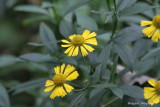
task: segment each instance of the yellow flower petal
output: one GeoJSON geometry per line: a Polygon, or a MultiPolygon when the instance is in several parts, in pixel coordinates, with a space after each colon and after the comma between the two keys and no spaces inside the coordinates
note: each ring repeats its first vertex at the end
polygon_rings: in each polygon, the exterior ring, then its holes
{"type": "Polygon", "coordinates": [[[154,79],[150,79],[148,82],[149,84],[155,87],[156,83],[154,79]]]}
{"type": "Polygon", "coordinates": [[[155,95],[153,97],[148,100],[148,103],[152,105],[159,102],[159,96],[155,95]]]}
{"type": "Polygon", "coordinates": [[[61,73],[63,73],[65,66],[65,64],[62,64],[61,67],[61,73]]]}
{"type": "Polygon", "coordinates": [[[95,34],[97,33],[94,32],[90,33],[87,37],[86,35],[85,39],[89,39],[95,37],[97,35],[95,34]]]}
{"type": "Polygon", "coordinates": [[[88,53],[86,49],[82,46],[80,46],[81,51],[82,55],[83,56],[89,55],[88,54],[88,53]]]}
{"type": "Polygon", "coordinates": [[[77,79],[77,78],[79,75],[77,71],[72,72],[68,77],[67,75],[66,80],[71,81],[77,79]]]}
{"type": "Polygon", "coordinates": [[[68,45],[60,45],[63,47],[70,47],[72,45],[70,44],[68,45]]]}
{"type": "Polygon", "coordinates": [[[76,35],[77,34],[74,34],[68,37],[70,38],[68,39],[72,40],[76,35]]]}
{"type": "Polygon", "coordinates": [[[68,48],[64,53],[68,54],[69,52],[74,46],[72,46],[68,48]]]}
{"type": "Polygon", "coordinates": [[[140,27],[141,26],[145,26],[153,24],[152,23],[152,21],[146,21],[142,20],[141,23],[140,27]]]}
{"type": "Polygon", "coordinates": [[[94,47],[93,49],[91,46],[84,44],[83,46],[89,51],[91,52],[94,51],[94,47]]]}
{"type": "Polygon", "coordinates": [[[46,80],[45,85],[45,86],[49,86],[54,85],[54,82],[51,80],[46,80]]]}
{"type": "Polygon", "coordinates": [[[68,54],[68,56],[72,56],[73,54],[73,52],[75,48],[75,46],[73,46],[70,50],[68,54]]]}
{"type": "Polygon", "coordinates": [[[66,90],[68,93],[72,91],[74,88],[71,86],[67,84],[64,84],[64,86],[66,90]]]}
{"type": "Polygon", "coordinates": [[[77,56],[78,55],[79,47],[80,46],[76,46],[73,52],[73,55],[71,56],[77,56]]]}
{"type": "Polygon", "coordinates": [[[150,38],[152,35],[153,37],[154,32],[155,34],[156,27],[152,25],[151,26],[146,28],[142,30],[143,33],[150,38]]]}
{"type": "Polygon", "coordinates": [[[90,34],[90,31],[89,30],[85,30],[82,35],[83,35],[84,39],[85,38],[90,34]]]}
{"type": "Polygon", "coordinates": [[[64,74],[66,77],[72,72],[75,70],[75,67],[68,64],[64,72],[64,74]]]}
{"type": "Polygon", "coordinates": [[[92,39],[88,39],[84,42],[86,43],[94,45],[98,45],[96,38],[90,38],[92,39]]]}
{"type": "Polygon", "coordinates": [[[48,92],[54,89],[55,86],[51,86],[46,88],[45,87],[44,92],[48,92]]]}
{"type": "Polygon", "coordinates": [[[56,74],[59,74],[60,72],[60,66],[56,66],[58,67],[54,67],[54,70],[56,74]]]}
{"type": "Polygon", "coordinates": [[[50,95],[50,98],[53,99],[57,96],[58,96],[58,92],[59,88],[57,86],[50,95]]]}
{"type": "Polygon", "coordinates": [[[67,94],[66,93],[62,86],[57,86],[59,87],[56,87],[53,91],[50,96],[51,99],[53,99],[57,96],[59,96],[63,97],[67,94]]]}
{"type": "Polygon", "coordinates": [[[69,41],[65,40],[60,40],[64,43],[71,43],[69,41]]]}
{"type": "Polygon", "coordinates": [[[153,97],[154,94],[155,96],[156,91],[155,93],[155,88],[145,87],[144,88],[144,97],[145,99],[149,99],[149,98],[153,97]]]}
{"type": "Polygon", "coordinates": [[[152,41],[157,42],[158,42],[158,41],[160,37],[160,30],[158,28],[153,35],[151,39],[152,41]]]}

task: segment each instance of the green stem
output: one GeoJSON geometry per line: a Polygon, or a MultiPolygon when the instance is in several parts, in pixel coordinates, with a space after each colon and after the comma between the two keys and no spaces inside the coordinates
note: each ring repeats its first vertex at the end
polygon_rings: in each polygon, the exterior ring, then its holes
{"type": "Polygon", "coordinates": [[[114,76],[115,78],[116,71],[118,60],[118,56],[117,54],[114,60],[113,66],[111,71],[113,72],[111,72],[110,83],[112,83],[114,82],[114,76]]]}
{"type": "Polygon", "coordinates": [[[117,96],[116,98],[115,98],[111,100],[106,104],[101,107],[109,107],[107,106],[119,99],[117,96]]]}
{"type": "Polygon", "coordinates": [[[83,56],[83,60],[84,62],[88,67],[91,71],[93,74],[94,72],[87,62],[85,60],[83,56]]]}

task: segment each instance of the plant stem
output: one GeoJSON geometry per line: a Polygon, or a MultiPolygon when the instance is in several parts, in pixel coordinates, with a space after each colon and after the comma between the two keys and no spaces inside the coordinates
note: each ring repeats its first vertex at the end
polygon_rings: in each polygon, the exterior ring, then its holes
{"type": "Polygon", "coordinates": [[[94,72],[87,62],[85,60],[83,56],[83,60],[84,62],[88,67],[91,71],[93,74],[94,72]]]}
{"type": "Polygon", "coordinates": [[[115,98],[111,100],[106,104],[101,107],[109,107],[107,106],[119,99],[117,96],[116,98],[115,98]]]}
{"type": "Polygon", "coordinates": [[[116,71],[118,60],[118,56],[117,54],[114,60],[113,66],[111,71],[112,71],[110,79],[110,83],[113,83],[114,82],[114,78],[116,73],[116,71]]]}

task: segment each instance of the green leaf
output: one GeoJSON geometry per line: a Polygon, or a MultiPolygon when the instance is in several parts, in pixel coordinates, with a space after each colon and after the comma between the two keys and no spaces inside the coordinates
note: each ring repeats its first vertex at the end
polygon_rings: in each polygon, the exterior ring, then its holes
{"type": "Polygon", "coordinates": [[[110,88],[113,93],[118,97],[121,99],[123,98],[123,93],[122,89],[118,87],[113,87],[115,88],[110,88]]]}
{"type": "Polygon", "coordinates": [[[40,38],[42,41],[48,48],[49,49],[52,51],[56,51],[58,48],[56,39],[54,34],[50,28],[44,23],[41,23],[40,26],[40,38]],[[48,43],[52,43],[53,44],[48,44],[48,43]]]}
{"type": "Polygon", "coordinates": [[[160,6],[150,6],[142,4],[136,4],[123,10],[119,12],[119,15],[122,16],[132,15],[136,14],[141,13],[143,12],[151,9],[160,7],[160,6]]]}
{"type": "Polygon", "coordinates": [[[55,57],[48,55],[46,55],[38,53],[28,53],[23,55],[22,55],[18,58],[25,60],[33,62],[57,62],[58,59],[55,57]]]}
{"type": "Polygon", "coordinates": [[[81,0],[81,1],[77,3],[72,6],[67,10],[66,9],[65,15],[75,10],[81,6],[86,4],[91,1],[89,0],[81,0]]]}
{"type": "Polygon", "coordinates": [[[106,67],[108,63],[109,58],[111,49],[112,49],[112,43],[110,44],[108,44],[102,51],[99,56],[99,61],[97,61],[102,63],[96,67],[95,71],[95,75],[98,80],[99,80],[101,72],[104,71],[105,71],[106,67]]]}
{"type": "Polygon", "coordinates": [[[120,11],[128,7],[129,7],[134,4],[137,0],[123,0],[118,8],[118,11],[120,11]]]}
{"type": "Polygon", "coordinates": [[[102,84],[93,85],[90,87],[99,88],[112,88],[117,87],[117,85],[109,83],[100,83],[102,84]]]}
{"type": "Polygon", "coordinates": [[[98,29],[98,27],[96,21],[95,23],[95,19],[94,21],[90,16],[78,13],[76,13],[77,19],[77,24],[83,28],[93,31],[99,30],[98,29]]]}
{"type": "Polygon", "coordinates": [[[126,64],[131,71],[133,70],[134,66],[132,55],[131,53],[125,46],[118,42],[114,42],[114,47],[116,54],[117,52],[123,62],[126,64]]]}
{"type": "Polygon", "coordinates": [[[36,13],[48,15],[48,12],[44,9],[37,6],[31,5],[20,5],[22,6],[18,6],[13,9],[17,11],[27,12],[36,13]]]}
{"type": "Polygon", "coordinates": [[[7,91],[0,83],[0,107],[10,107],[10,103],[7,91]]]}
{"type": "Polygon", "coordinates": [[[137,86],[125,85],[123,86],[121,86],[121,88],[124,94],[125,95],[135,98],[144,99],[143,93],[143,89],[137,86]]]}
{"type": "Polygon", "coordinates": [[[74,64],[72,65],[77,65],[77,61],[73,58],[69,57],[67,57],[60,59],[59,62],[63,63],[74,64]]]}
{"type": "Polygon", "coordinates": [[[6,56],[1,56],[0,59],[0,67],[3,67],[11,65],[19,61],[20,61],[20,60],[13,56],[9,55],[4,55],[6,56]]]}
{"type": "Polygon", "coordinates": [[[20,93],[23,92],[33,89],[43,86],[44,86],[44,82],[47,80],[43,78],[44,79],[39,79],[27,82],[20,84],[11,88],[9,91],[13,91],[14,96],[15,95],[20,93]]]}
{"type": "Polygon", "coordinates": [[[93,89],[90,94],[90,98],[92,98],[99,93],[102,92],[103,88],[95,88],[97,89],[93,89]]]}
{"type": "Polygon", "coordinates": [[[147,59],[155,56],[160,54],[160,47],[153,49],[146,54],[142,59],[142,60],[146,60],[147,59]]]}
{"type": "Polygon", "coordinates": [[[74,107],[78,105],[78,103],[80,103],[84,98],[86,94],[86,91],[81,91],[83,92],[79,92],[78,94],[79,95],[75,97],[71,102],[71,107],[74,107]]]}
{"type": "Polygon", "coordinates": [[[62,37],[69,38],[67,37],[73,34],[73,32],[74,29],[72,23],[65,20],[62,20],[60,24],[60,29],[59,27],[60,33],[64,36],[62,37]]]}

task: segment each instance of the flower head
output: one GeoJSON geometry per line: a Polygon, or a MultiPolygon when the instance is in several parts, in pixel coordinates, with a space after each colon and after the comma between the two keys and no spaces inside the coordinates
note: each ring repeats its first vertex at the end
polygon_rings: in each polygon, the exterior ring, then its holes
{"type": "Polygon", "coordinates": [[[68,93],[71,92],[74,88],[66,83],[67,81],[71,81],[76,79],[79,75],[78,73],[73,66],[69,65],[62,64],[61,66],[58,66],[54,68],[55,74],[52,78],[52,80],[47,80],[45,84],[46,88],[45,87],[44,92],[48,92],[52,91],[51,95],[50,93],[50,98],[53,99],[57,96],[65,97],[63,96],[67,95],[67,91],[68,93]]]}
{"type": "Polygon", "coordinates": [[[142,30],[143,33],[150,38],[151,38],[152,41],[157,42],[159,40],[160,36],[160,14],[159,14],[155,16],[154,16],[152,21],[146,21],[142,20],[141,22],[141,26],[145,26],[149,25],[150,26],[142,30]]]}
{"type": "Polygon", "coordinates": [[[93,48],[87,44],[96,45],[97,45],[97,41],[95,37],[96,35],[95,31],[94,33],[93,31],[91,34],[89,30],[85,30],[82,35],[76,34],[69,36],[70,41],[66,40],[62,40],[63,43],[67,43],[63,45],[60,46],[65,47],[67,47],[66,51],[64,53],[68,55],[69,56],[77,56],[79,51],[79,49],[82,55],[83,56],[84,56],[88,55],[88,51],[90,52],[94,51],[94,48],[93,48]]]}
{"type": "Polygon", "coordinates": [[[153,79],[151,79],[147,82],[154,87],[150,88],[152,87],[144,87],[144,98],[147,99],[148,99],[148,103],[152,105],[155,104],[156,104],[160,102],[160,81],[157,81],[157,82],[153,79]]]}

